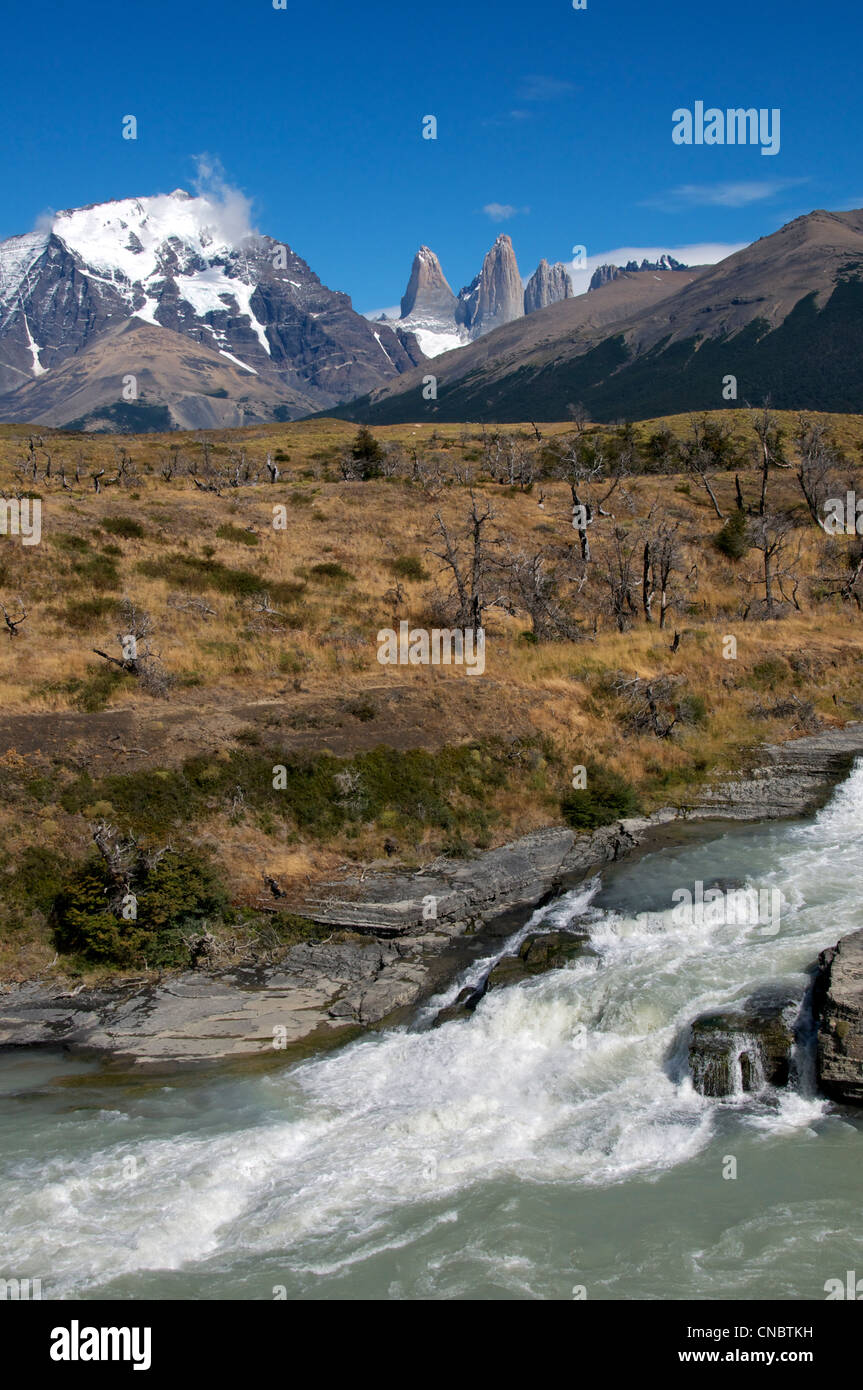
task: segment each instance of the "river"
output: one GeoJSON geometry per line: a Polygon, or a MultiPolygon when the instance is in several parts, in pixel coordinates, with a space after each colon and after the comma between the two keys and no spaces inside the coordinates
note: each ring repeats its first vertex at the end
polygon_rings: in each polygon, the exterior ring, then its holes
{"type": "Polygon", "coordinates": [[[649,852],[564,895],[533,915],[530,930],[570,923],[589,927],[595,957],[486,996],[471,1020],[429,1029],[432,1014],[485,968],[477,961],[411,1023],[277,1071],[141,1079],[106,1075],[99,1065],[39,1051],[0,1056],[0,1174],[2,1178],[2,1277],[41,1278],[43,1298],[287,1299],[822,1299],[825,1281],[863,1268],[860,1171],[863,1118],[833,1107],[815,1095],[802,1056],[795,1088],[708,1101],[694,1091],[685,1070],[685,1026],[699,1012],[737,1002],[766,981],[800,982],[820,950],[863,924],[863,764],[859,764],[821,812],[804,822],[714,828],[697,841],[649,852]],[[782,892],[779,934],[716,922],[676,925],[670,895],[696,881],[737,881],[782,892]]]}

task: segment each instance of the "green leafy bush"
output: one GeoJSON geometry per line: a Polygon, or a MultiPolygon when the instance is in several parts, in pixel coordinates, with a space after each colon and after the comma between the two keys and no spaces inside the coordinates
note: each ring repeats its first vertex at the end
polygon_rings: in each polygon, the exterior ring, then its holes
{"type": "Polygon", "coordinates": [[[783,683],[788,679],[790,673],[787,663],[780,657],[767,657],[755,664],[750,672],[749,684],[760,690],[771,689],[783,683]]]}
{"type": "Polygon", "coordinates": [[[321,562],[311,566],[310,572],[316,576],[323,579],[341,583],[354,579],[353,575],[338,562],[321,562]]]}
{"type": "Polygon", "coordinates": [[[88,559],[79,561],[72,566],[75,574],[82,582],[82,587],[97,591],[110,591],[119,589],[121,584],[121,578],[114,559],[101,555],[95,555],[88,559]]]}
{"type": "Polygon", "coordinates": [[[105,709],[112,694],[122,685],[128,682],[130,677],[118,667],[111,665],[100,665],[90,664],[86,669],[86,678],[72,678],[52,688],[69,695],[72,707],[82,712],[91,713],[99,712],[105,709]]]}
{"type": "Polygon", "coordinates": [[[127,967],[133,966],[164,967],[186,963],[188,954],[182,934],[223,913],[229,904],[225,890],[215,871],[200,852],[168,850],[151,868],[146,854],[140,849],[135,855],[126,884],[118,885],[102,858],[95,855],[71,871],[53,902],[50,920],[58,952],[77,955],[90,962],[127,967]],[[125,921],[122,912],[125,892],[135,894],[137,918],[125,921]]]}
{"type": "Polygon", "coordinates": [[[362,426],[358,431],[352,444],[351,451],[352,456],[356,461],[369,464],[378,464],[384,459],[384,449],[367,426],[362,426]]]}
{"type": "Polygon", "coordinates": [[[4,882],[4,896],[31,909],[36,909],[47,915],[61,886],[66,867],[66,859],[56,852],[43,846],[32,845],[25,848],[18,857],[14,873],[4,882]]]}
{"type": "Polygon", "coordinates": [[[640,803],[635,791],[626,779],[610,767],[589,760],[584,764],[586,771],[586,787],[582,789],[572,788],[565,793],[561,800],[561,810],[565,820],[573,828],[579,830],[590,830],[639,813],[640,803]]]}
{"type": "Polygon", "coordinates": [[[390,562],[389,567],[392,573],[401,578],[416,581],[424,580],[429,578],[428,573],[423,566],[421,561],[418,557],[410,555],[402,555],[390,562]]]}
{"type": "Polygon", "coordinates": [[[708,722],[708,711],[705,698],[699,694],[688,693],[681,699],[678,709],[678,719],[681,724],[702,727],[706,726],[708,722]]]}
{"type": "Polygon", "coordinates": [[[304,584],[270,580],[264,575],[241,569],[234,569],[211,558],[201,558],[174,552],[157,560],[144,560],[137,565],[138,571],[148,577],[162,580],[173,586],[198,592],[213,590],[240,598],[266,591],[274,603],[286,604],[296,601],[305,590],[304,584]]]}
{"type": "Polygon", "coordinates": [[[97,597],[93,598],[71,599],[59,613],[68,628],[78,631],[86,631],[107,615],[117,611],[117,600],[106,597],[97,597]]]}
{"type": "Polygon", "coordinates": [[[729,558],[737,560],[744,557],[749,548],[747,517],[743,511],[736,509],[728,518],[719,532],[714,539],[714,544],[718,550],[729,558]]]}
{"type": "Polygon", "coordinates": [[[259,545],[259,539],[254,533],[229,523],[225,523],[217,528],[216,536],[221,539],[252,547],[259,545]]]}
{"type": "Polygon", "coordinates": [[[137,520],[128,516],[117,516],[104,519],[101,524],[104,530],[113,535],[128,539],[142,539],[145,535],[145,529],[137,520]]]}

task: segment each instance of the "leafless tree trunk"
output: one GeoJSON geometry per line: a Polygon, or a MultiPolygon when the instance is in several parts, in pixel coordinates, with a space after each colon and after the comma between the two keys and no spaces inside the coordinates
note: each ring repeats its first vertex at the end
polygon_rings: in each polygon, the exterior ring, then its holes
{"type": "Polygon", "coordinates": [[[782,433],[775,415],[765,406],[759,414],[752,417],[752,427],[757,437],[761,476],[761,488],[758,513],[760,517],[764,515],[767,503],[768,484],[770,469],[777,466],[785,466],[782,448],[782,433]]]}
{"type": "Polygon", "coordinates": [[[687,467],[699,477],[709,497],[718,518],[723,521],[725,517],[719,506],[708,472],[710,457],[705,441],[704,422],[693,418],[690,427],[690,435],[683,445],[683,452],[687,467]]]}
{"type": "Polygon", "coordinates": [[[431,551],[451,571],[458,625],[477,630],[482,627],[484,610],[491,603],[487,591],[487,580],[491,564],[486,547],[499,542],[486,540],[484,529],[494,518],[494,512],[487,501],[480,508],[475,495],[471,490],[471,508],[467,518],[466,535],[468,554],[463,557],[458,540],[453,537],[440,512],[435,513],[436,531],[443,544],[442,551],[431,551]]]}
{"type": "Polygon", "coordinates": [[[18,602],[21,611],[20,616],[15,619],[11,618],[7,610],[4,605],[0,604],[4,617],[6,626],[9,632],[10,639],[20,635],[18,630],[22,623],[26,620],[27,614],[19,595],[18,602]]]}
{"type": "Polygon", "coordinates": [[[832,490],[831,483],[839,461],[835,448],[830,440],[826,427],[821,421],[812,421],[801,412],[797,418],[794,440],[798,455],[797,478],[811,519],[818,527],[822,525],[822,512],[824,504],[832,490]]]}

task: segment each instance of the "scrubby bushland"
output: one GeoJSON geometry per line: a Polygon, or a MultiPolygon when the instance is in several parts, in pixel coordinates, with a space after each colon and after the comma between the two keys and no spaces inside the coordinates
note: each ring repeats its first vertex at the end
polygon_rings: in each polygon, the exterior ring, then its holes
{"type": "Polygon", "coordinates": [[[85,773],[62,792],[61,802],[68,812],[80,811],[97,802],[110,806],[110,814],[125,831],[165,840],[180,827],[218,812],[281,819],[321,841],[371,822],[419,837],[428,828],[449,833],[457,844],[468,831],[483,839],[491,823],[490,794],[504,785],[511,769],[506,744],[494,740],[479,744],[446,747],[435,754],[421,749],[401,751],[383,746],[347,759],[328,755],[306,756],[250,747],[236,748],[224,762],[199,756],[172,770],[150,770],[104,777],[95,783],[85,773]]]}

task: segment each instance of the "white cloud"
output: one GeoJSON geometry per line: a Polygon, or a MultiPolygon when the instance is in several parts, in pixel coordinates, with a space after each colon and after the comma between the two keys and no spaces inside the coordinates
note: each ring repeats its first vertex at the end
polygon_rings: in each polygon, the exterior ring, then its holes
{"type": "Polygon", "coordinates": [[[576,295],[586,292],[594,270],[604,264],[623,266],[631,260],[639,263],[643,260],[656,261],[664,254],[668,254],[685,265],[695,266],[716,263],[746,246],[747,242],[734,243],[698,243],[677,247],[666,244],[659,246],[624,246],[586,256],[583,266],[576,265],[574,261],[566,264],[576,295]]]}
{"type": "Polygon", "coordinates": [[[766,179],[758,180],[721,182],[710,184],[688,184],[677,186],[653,198],[643,201],[640,205],[671,211],[697,206],[742,207],[772,198],[790,187],[806,183],[807,179],[766,179]]]}
{"type": "Polygon", "coordinates": [[[56,211],[46,209],[39,214],[35,220],[33,228],[33,232],[50,233],[56,220],[57,215],[56,211]]]}
{"type": "Polygon", "coordinates": [[[520,214],[528,214],[530,210],[528,206],[520,208],[513,205],[503,204],[495,202],[484,205],[482,210],[492,221],[497,222],[507,221],[520,214]]]}
{"type": "Polygon", "coordinates": [[[204,199],[213,211],[213,227],[229,245],[237,245],[245,238],[258,235],[253,225],[251,200],[237,188],[227,181],[221,162],[218,158],[205,153],[194,157],[196,164],[196,173],[193,184],[196,195],[204,199]]]}

